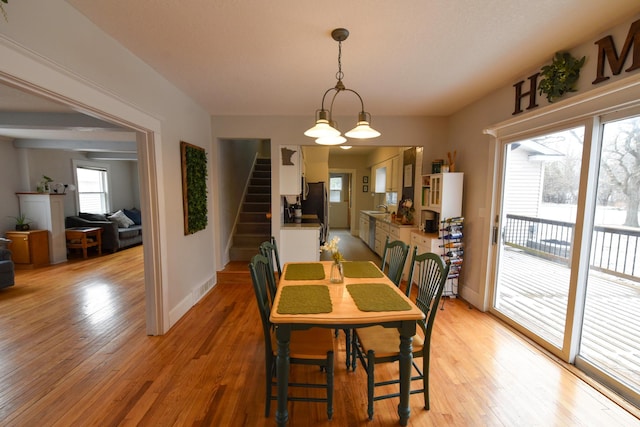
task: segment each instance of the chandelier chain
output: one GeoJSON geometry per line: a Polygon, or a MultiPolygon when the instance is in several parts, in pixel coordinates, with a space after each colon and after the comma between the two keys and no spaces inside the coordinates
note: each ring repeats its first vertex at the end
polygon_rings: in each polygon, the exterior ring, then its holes
{"type": "Polygon", "coordinates": [[[342,48],[341,50],[342,44],[341,40],[337,43],[339,44],[338,53],[338,71],[336,74],[336,79],[339,81],[341,81],[344,76],[343,72],[342,71],[341,56],[342,48]]]}

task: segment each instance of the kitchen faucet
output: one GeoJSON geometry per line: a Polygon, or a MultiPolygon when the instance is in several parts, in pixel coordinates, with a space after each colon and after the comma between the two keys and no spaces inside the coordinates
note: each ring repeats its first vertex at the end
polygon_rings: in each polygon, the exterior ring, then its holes
{"type": "Polygon", "coordinates": [[[383,204],[381,204],[376,207],[378,208],[384,208],[384,212],[387,213],[388,213],[388,206],[383,204]]]}

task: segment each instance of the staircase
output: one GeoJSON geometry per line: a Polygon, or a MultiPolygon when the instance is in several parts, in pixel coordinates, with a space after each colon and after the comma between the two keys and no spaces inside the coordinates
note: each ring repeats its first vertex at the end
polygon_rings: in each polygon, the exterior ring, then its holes
{"type": "Polygon", "coordinates": [[[238,222],[234,233],[232,246],[229,253],[230,261],[248,261],[257,254],[260,243],[269,240],[271,235],[271,219],[268,215],[271,211],[271,160],[258,158],[256,162],[241,209],[238,222]]]}

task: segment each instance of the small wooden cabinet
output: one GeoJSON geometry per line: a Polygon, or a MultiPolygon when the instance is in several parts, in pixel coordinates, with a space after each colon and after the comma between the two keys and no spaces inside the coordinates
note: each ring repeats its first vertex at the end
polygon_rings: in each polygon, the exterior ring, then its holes
{"type": "Polygon", "coordinates": [[[67,261],[67,251],[65,233],[64,200],[65,194],[32,193],[16,193],[19,199],[20,209],[20,213],[25,215],[32,222],[30,227],[49,231],[49,263],[54,264],[67,261]]]}
{"type": "Polygon", "coordinates": [[[41,266],[49,265],[49,234],[48,230],[32,230],[28,231],[9,231],[5,233],[7,238],[12,241],[8,248],[12,251],[12,260],[17,268],[33,268],[41,266]]]}

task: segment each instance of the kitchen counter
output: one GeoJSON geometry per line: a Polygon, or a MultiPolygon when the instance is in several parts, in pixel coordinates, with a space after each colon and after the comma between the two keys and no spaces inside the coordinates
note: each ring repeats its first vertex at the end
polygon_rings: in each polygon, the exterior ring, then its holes
{"type": "Polygon", "coordinates": [[[281,228],[294,229],[300,229],[319,228],[321,225],[317,215],[313,214],[303,214],[299,222],[286,222],[281,224],[281,228]]]}
{"type": "Polygon", "coordinates": [[[416,230],[411,233],[413,233],[421,237],[426,237],[430,239],[439,239],[439,233],[437,232],[429,233],[422,231],[416,230]]]}
{"type": "Polygon", "coordinates": [[[362,210],[361,213],[369,216],[371,219],[391,224],[398,227],[405,228],[417,228],[416,224],[404,224],[399,221],[395,220],[391,221],[391,214],[386,214],[380,211],[370,211],[362,210]]]}

